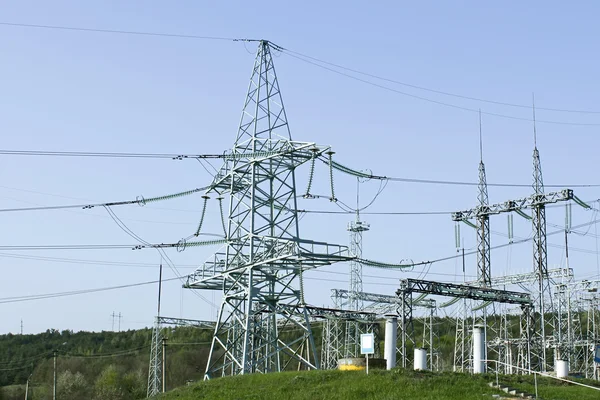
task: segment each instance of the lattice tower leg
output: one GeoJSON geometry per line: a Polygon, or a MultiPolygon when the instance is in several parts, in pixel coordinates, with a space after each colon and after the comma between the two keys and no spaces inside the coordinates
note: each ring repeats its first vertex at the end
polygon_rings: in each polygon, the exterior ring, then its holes
{"type": "Polygon", "coordinates": [[[148,379],[147,392],[147,397],[157,396],[162,391],[162,328],[157,316],[153,329],[151,345],[148,379]]]}
{"type": "Polygon", "coordinates": [[[400,316],[398,329],[397,333],[398,337],[397,343],[401,346],[396,350],[399,356],[397,359],[397,365],[405,368],[410,365],[412,358],[410,353],[414,347],[415,343],[414,338],[413,310],[412,297],[410,293],[401,293],[401,301],[399,313],[400,316]]]}
{"type": "Polygon", "coordinates": [[[472,346],[472,333],[471,302],[464,298],[457,310],[454,356],[454,365],[453,367],[455,372],[466,372],[470,371],[472,346]]]}

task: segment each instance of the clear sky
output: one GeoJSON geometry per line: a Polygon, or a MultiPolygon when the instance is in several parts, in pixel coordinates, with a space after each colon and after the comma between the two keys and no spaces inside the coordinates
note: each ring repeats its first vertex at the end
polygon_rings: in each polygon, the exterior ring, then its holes
{"type": "MultiPolygon", "coordinates": [[[[371,74],[430,89],[500,102],[529,105],[535,92],[539,148],[546,184],[600,184],[595,165],[599,146],[600,108],[597,3],[592,1],[420,2],[284,2],[32,1],[0,1],[0,22],[242,38],[263,38],[294,51],[371,74]],[[542,108],[597,111],[592,113],[548,111],[542,108]]],[[[256,48],[252,43],[41,29],[0,25],[0,111],[1,149],[114,152],[221,153],[233,144],[256,48]]],[[[332,145],[338,162],[386,176],[476,182],[479,157],[477,113],[408,96],[345,77],[283,54],[275,53],[276,69],[294,139],[332,145]]],[[[153,250],[53,250],[1,251],[1,246],[79,244],[136,244],[102,209],[0,213],[0,332],[18,332],[22,318],[26,334],[52,329],[111,330],[111,312],[122,313],[121,329],[149,326],[156,311],[156,285],[100,293],[23,302],[4,302],[9,297],[87,289],[149,281],[158,278],[159,255],[153,250]]],[[[24,157],[0,156],[0,208],[126,200],[176,192],[206,185],[212,179],[197,161],[24,157]]],[[[531,109],[464,99],[358,76],[396,91],[483,112],[484,159],[490,182],[531,183],[533,143],[531,109]],[[488,112],[517,118],[492,117],[488,112]]],[[[364,257],[381,261],[430,260],[455,254],[454,225],[449,215],[393,216],[365,215],[372,229],[364,235],[364,257]]],[[[127,226],[147,241],[171,243],[194,232],[200,215],[201,197],[193,197],[151,205],[113,208],[127,226]]],[[[476,187],[399,183],[391,182],[368,211],[456,211],[476,205],[476,187]]],[[[459,260],[451,260],[405,273],[365,268],[365,290],[393,294],[401,277],[417,276],[446,281],[463,280],[459,260]]],[[[215,309],[175,281],[164,284],[163,315],[214,319],[215,309]]],[[[570,235],[570,263],[579,279],[599,275],[596,227],[592,225],[570,235]]],[[[347,245],[349,215],[310,215],[301,219],[301,235],[308,238],[347,245]]],[[[329,289],[348,287],[347,264],[339,264],[307,274],[307,300],[315,305],[330,304],[329,289]]],[[[527,242],[492,252],[493,275],[532,271],[532,244],[527,242]]],[[[190,273],[218,248],[198,248],[168,252],[182,273],[190,273]]],[[[336,173],[336,195],[350,205],[356,197],[356,179],[336,173]]],[[[531,194],[530,188],[489,188],[491,203],[531,194]]],[[[549,238],[549,266],[564,265],[563,235],[549,238]]],[[[492,217],[492,246],[506,243],[506,216],[492,217]]],[[[205,232],[220,233],[217,203],[209,203],[205,232]]],[[[564,207],[548,210],[549,233],[564,226],[564,207]]],[[[338,207],[324,200],[300,201],[301,209],[338,211],[338,207]]],[[[328,193],[327,169],[318,166],[314,190],[328,193]]],[[[597,214],[573,206],[573,225],[589,222],[597,214]]],[[[530,237],[531,224],[515,215],[515,237],[530,237]]],[[[378,182],[360,184],[364,205],[378,190],[378,182]]],[[[600,188],[575,189],[575,193],[584,200],[600,199],[600,188]]],[[[472,229],[461,227],[466,249],[476,246],[472,229]]],[[[306,188],[308,170],[305,166],[298,174],[298,191],[306,188]]],[[[475,257],[467,257],[467,274],[475,275],[475,257]]],[[[210,302],[219,303],[219,293],[201,293],[210,302]]]]}

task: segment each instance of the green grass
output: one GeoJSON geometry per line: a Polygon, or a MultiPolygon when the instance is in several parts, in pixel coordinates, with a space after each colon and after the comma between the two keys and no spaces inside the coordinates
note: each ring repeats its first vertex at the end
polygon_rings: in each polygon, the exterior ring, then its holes
{"type": "MultiPolygon", "coordinates": [[[[570,384],[549,378],[538,378],[538,396],[544,400],[555,400],[570,399],[577,400],[600,399],[600,391],[595,390],[570,384]]],[[[500,382],[531,393],[535,393],[533,377],[527,376],[506,376],[500,378],[500,382]]],[[[593,386],[600,387],[599,383],[594,381],[577,379],[576,381],[593,386]]],[[[571,378],[569,380],[576,380],[571,378]]]]}
{"type": "MultiPolygon", "coordinates": [[[[257,374],[215,379],[176,389],[157,398],[161,400],[222,399],[232,400],[241,399],[259,400],[264,399],[301,400],[316,399],[338,400],[359,399],[446,399],[451,400],[492,399],[492,395],[501,393],[487,385],[496,378],[492,375],[474,376],[465,374],[418,372],[397,369],[390,371],[371,371],[368,376],[362,371],[325,371],[291,372],[263,375],[257,374]]],[[[541,392],[550,394],[543,399],[599,400],[599,393],[588,389],[582,391],[578,388],[554,386],[547,391],[541,392]],[[553,398],[550,393],[557,393],[553,398]]],[[[524,386],[530,385],[527,377],[520,383],[524,386]]]]}

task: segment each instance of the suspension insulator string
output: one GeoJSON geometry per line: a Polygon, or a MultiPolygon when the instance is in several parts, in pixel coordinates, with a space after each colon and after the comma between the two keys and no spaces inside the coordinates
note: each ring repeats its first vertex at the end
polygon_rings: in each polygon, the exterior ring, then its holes
{"type": "Polygon", "coordinates": [[[330,178],[331,194],[330,201],[335,202],[337,202],[337,197],[336,199],[334,190],[333,169],[333,163],[332,156],[336,153],[332,151],[328,151],[326,154],[328,155],[329,161],[330,178]]]}
{"type": "Polygon", "coordinates": [[[318,149],[316,148],[312,148],[314,149],[311,149],[313,153],[311,159],[311,165],[309,174],[309,178],[307,187],[306,192],[303,197],[307,199],[310,198],[314,198],[314,196],[310,194],[310,190],[312,186],[314,174],[316,160],[316,156],[318,149]]]}
{"type": "Polygon", "coordinates": [[[219,206],[221,218],[222,227],[225,239],[226,237],[227,239],[227,232],[226,228],[222,202],[224,198],[220,196],[216,198],[219,202],[219,206]]]}
{"type": "Polygon", "coordinates": [[[195,234],[196,237],[199,236],[203,223],[207,206],[207,201],[211,198],[207,195],[203,195],[202,197],[204,200],[201,217],[197,230],[195,234]]]}

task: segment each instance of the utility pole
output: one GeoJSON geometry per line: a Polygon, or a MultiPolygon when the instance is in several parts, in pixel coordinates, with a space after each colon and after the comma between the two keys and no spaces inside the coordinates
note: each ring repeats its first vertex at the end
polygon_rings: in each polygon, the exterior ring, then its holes
{"type": "Polygon", "coordinates": [[[57,354],[57,350],[53,350],[53,363],[54,367],[53,372],[53,400],[57,400],[57,354]]]}
{"type": "Polygon", "coordinates": [[[23,319],[21,319],[20,328],[20,334],[23,335],[23,319]]]}
{"type": "Polygon", "coordinates": [[[166,352],[167,342],[168,338],[164,337],[162,339],[162,393],[166,392],[166,352]]]}
{"type": "MultiPolygon", "coordinates": [[[[25,400],[28,400],[29,385],[32,375],[33,374],[30,374],[27,379],[25,391],[25,400]]],[[[33,365],[32,368],[33,370],[33,365]]]]}
{"type": "Polygon", "coordinates": [[[112,320],[112,329],[111,329],[114,333],[115,319],[116,317],[118,320],[118,331],[120,332],[121,323],[122,315],[120,311],[117,315],[113,310],[113,313],[111,314],[112,320]]]}

